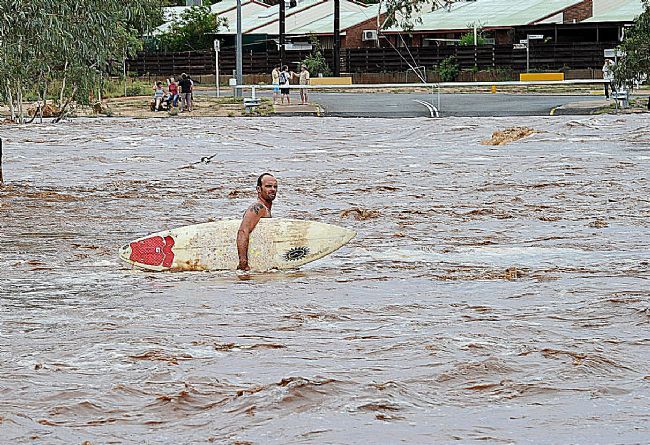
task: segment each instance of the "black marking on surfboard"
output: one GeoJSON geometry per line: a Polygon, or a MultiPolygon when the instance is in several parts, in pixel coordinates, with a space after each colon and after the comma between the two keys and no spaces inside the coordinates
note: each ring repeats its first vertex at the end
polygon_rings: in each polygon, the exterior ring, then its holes
{"type": "Polygon", "coordinates": [[[285,253],[284,258],[288,261],[297,261],[305,257],[309,252],[309,248],[305,246],[301,247],[294,247],[290,249],[285,253]]]}

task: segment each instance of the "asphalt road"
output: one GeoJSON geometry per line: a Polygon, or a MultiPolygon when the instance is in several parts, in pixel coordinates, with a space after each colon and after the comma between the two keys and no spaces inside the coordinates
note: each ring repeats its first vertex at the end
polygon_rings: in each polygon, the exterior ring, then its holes
{"type": "MultiPolygon", "coordinates": [[[[441,94],[439,104],[437,94],[409,93],[371,93],[309,92],[310,103],[320,105],[325,116],[348,117],[427,117],[431,115],[429,109],[419,101],[427,102],[438,110],[440,117],[458,116],[463,117],[502,116],[547,116],[555,108],[571,104],[577,106],[558,110],[558,114],[587,114],[603,105],[604,97],[597,95],[556,95],[534,94],[510,94],[506,93],[488,94],[469,93],[441,94]]],[[[299,103],[299,92],[295,88],[291,93],[292,103],[299,103]]],[[[258,96],[271,97],[270,91],[257,91],[258,96]]],[[[211,92],[203,91],[198,94],[214,94],[211,92]]],[[[230,94],[227,89],[224,94],[230,94]]],[[[251,95],[248,90],[245,95],[251,95]]]]}
{"type": "Polygon", "coordinates": [[[324,110],[325,114],[330,116],[369,117],[420,117],[429,116],[430,112],[426,106],[415,101],[425,101],[437,108],[441,117],[452,116],[474,117],[486,116],[549,115],[552,109],[562,105],[584,101],[594,101],[594,96],[538,95],[506,94],[441,94],[438,106],[438,95],[415,93],[402,94],[380,93],[367,94],[351,93],[315,93],[310,95],[310,100],[320,105],[324,110]]]}

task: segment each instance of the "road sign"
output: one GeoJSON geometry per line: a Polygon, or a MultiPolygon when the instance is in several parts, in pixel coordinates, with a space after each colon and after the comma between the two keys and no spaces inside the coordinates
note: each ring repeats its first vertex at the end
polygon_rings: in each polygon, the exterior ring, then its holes
{"type": "Polygon", "coordinates": [[[527,36],[529,40],[537,40],[544,39],[544,35],[540,35],[534,34],[536,35],[529,35],[527,36]]]}
{"type": "Polygon", "coordinates": [[[622,51],[617,49],[605,49],[604,52],[604,57],[607,58],[614,58],[621,57],[625,56],[625,52],[622,51]]]}
{"type": "Polygon", "coordinates": [[[220,41],[217,39],[216,38],[213,42],[213,47],[216,53],[220,51],[220,41]]]}
{"type": "Polygon", "coordinates": [[[520,44],[527,44],[528,42],[528,40],[526,39],[522,39],[521,41],[520,39],[520,44]]]}
{"type": "Polygon", "coordinates": [[[514,44],[513,47],[513,49],[525,49],[528,47],[524,44],[514,44]]]}

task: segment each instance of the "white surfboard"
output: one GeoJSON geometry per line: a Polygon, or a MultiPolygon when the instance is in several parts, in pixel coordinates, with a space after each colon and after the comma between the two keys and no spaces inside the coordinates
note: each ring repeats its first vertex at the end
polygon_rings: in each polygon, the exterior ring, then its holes
{"type": "MultiPolygon", "coordinates": [[[[181,227],[152,234],[134,241],[120,248],[119,255],[122,260],[138,268],[155,271],[236,270],[238,263],[236,237],[241,220],[229,220],[181,227]]],[[[262,218],[250,235],[249,248],[249,264],[252,271],[266,271],[274,269],[293,269],[332,253],[347,243],[357,234],[353,231],[339,226],[310,221],[275,218],[262,218]]]]}

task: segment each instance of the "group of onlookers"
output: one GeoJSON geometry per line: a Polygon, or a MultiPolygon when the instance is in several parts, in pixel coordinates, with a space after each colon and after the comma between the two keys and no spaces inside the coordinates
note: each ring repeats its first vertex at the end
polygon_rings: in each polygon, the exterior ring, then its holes
{"type": "Polygon", "coordinates": [[[190,76],[184,73],[178,82],[173,77],[167,80],[167,90],[166,92],[162,82],[158,81],[154,87],[154,93],[152,107],[152,111],[156,111],[171,110],[180,105],[179,112],[187,111],[192,112],[192,92],[194,83],[190,76]]]}
{"type": "MultiPolygon", "coordinates": [[[[281,103],[283,104],[286,97],[287,104],[291,105],[290,98],[290,80],[296,77],[299,78],[299,85],[309,85],[310,75],[306,65],[302,64],[300,74],[289,70],[287,65],[274,67],[271,74],[272,76],[273,94],[274,104],[278,104],[278,96],[280,96],[281,103]]],[[[308,95],[307,88],[300,88],[301,104],[308,104],[308,95]]]]}

